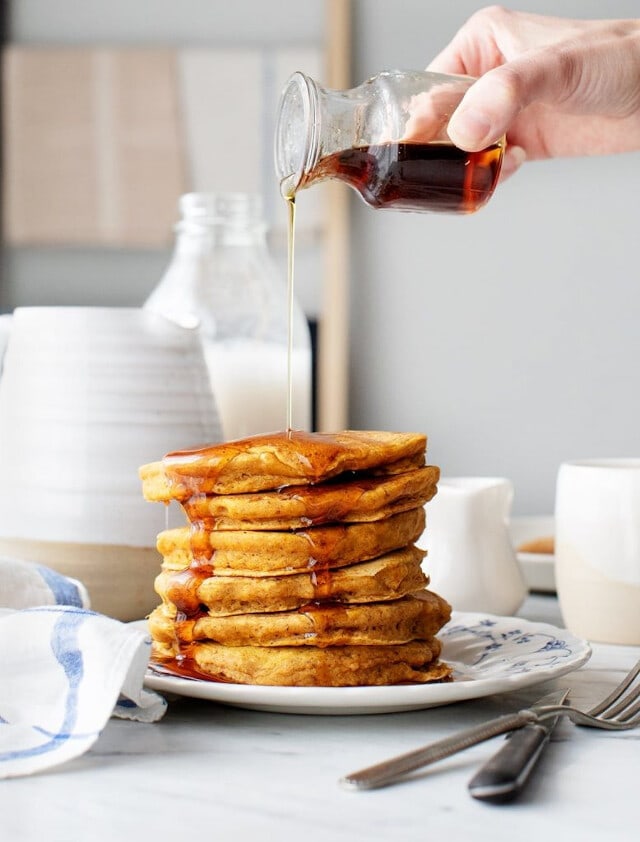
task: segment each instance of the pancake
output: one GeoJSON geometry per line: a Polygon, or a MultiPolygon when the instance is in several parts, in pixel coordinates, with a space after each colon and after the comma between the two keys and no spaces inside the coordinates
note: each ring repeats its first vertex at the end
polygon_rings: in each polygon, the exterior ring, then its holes
{"type": "Polygon", "coordinates": [[[423,588],[428,581],[420,566],[426,553],[412,545],[386,554],[378,558],[334,570],[315,570],[310,573],[273,577],[216,576],[208,565],[199,565],[177,572],[165,569],[165,565],[155,581],[155,589],[164,602],[171,604],[187,617],[193,617],[205,611],[213,616],[292,610],[314,600],[364,603],[397,599],[423,588]]]}
{"type": "Polygon", "coordinates": [[[348,481],[310,486],[287,488],[278,491],[232,495],[208,495],[196,496],[182,504],[189,521],[202,523],[208,530],[275,530],[296,529],[328,523],[372,522],[395,514],[422,506],[436,494],[439,469],[433,466],[428,466],[390,477],[354,478],[348,481]]]}
{"type": "Polygon", "coordinates": [[[153,642],[153,657],[171,671],[211,680],[245,684],[291,686],[346,686],[385,685],[409,682],[423,683],[448,680],[451,674],[451,668],[437,660],[441,650],[441,644],[435,637],[427,641],[412,641],[406,644],[382,646],[341,646],[325,648],[309,647],[287,647],[227,646],[210,642],[193,643],[186,647],[183,660],[176,661],[171,652],[163,643],[153,642]]]}
{"type": "Polygon", "coordinates": [[[285,486],[314,484],[326,481],[346,472],[398,473],[423,465],[427,438],[423,434],[364,431],[346,431],[332,434],[291,431],[258,436],[169,454],[161,461],[142,466],[139,471],[145,498],[151,501],[185,500],[197,493],[236,494],[277,489],[285,486]]]}
{"type": "Polygon", "coordinates": [[[165,605],[159,606],[149,617],[150,632],[155,640],[168,645],[184,644],[205,640],[231,646],[308,646],[381,645],[398,644],[416,640],[427,640],[434,636],[450,618],[450,607],[444,599],[429,591],[422,591],[417,594],[388,602],[350,605],[310,603],[297,611],[238,615],[219,617],[204,616],[193,619],[176,619],[176,612],[165,605]]]}
{"type": "Polygon", "coordinates": [[[178,570],[188,568],[195,559],[211,560],[216,575],[228,576],[233,575],[258,576],[287,575],[310,571],[315,567],[332,569],[371,559],[413,543],[421,536],[425,525],[425,510],[421,507],[378,521],[367,523],[313,527],[297,532],[225,531],[194,531],[188,527],[177,528],[160,532],[157,541],[157,549],[165,559],[164,569],[178,570]]]}

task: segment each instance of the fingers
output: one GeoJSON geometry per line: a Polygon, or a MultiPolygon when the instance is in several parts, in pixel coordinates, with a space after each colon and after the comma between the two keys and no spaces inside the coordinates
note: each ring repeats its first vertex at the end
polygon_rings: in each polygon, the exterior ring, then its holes
{"type": "Polygon", "coordinates": [[[435,72],[479,76],[504,62],[504,56],[495,36],[502,31],[508,31],[511,25],[509,21],[520,14],[495,6],[479,10],[473,14],[457,32],[449,43],[438,55],[434,57],[426,69],[435,72]]]}
{"type": "MultiPolygon", "coordinates": [[[[475,13],[456,34],[450,43],[429,65],[429,70],[447,73],[461,73],[478,77],[449,120],[448,133],[454,144],[468,151],[476,151],[495,142],[505,135],[532,159],[551,157],[558,155],[605,153],[637,148],[640,136],[640,87],[637,80],[640,63],[640,20],[582,21],[532,15],[492,6],[475,13]]],[[[517,152],[511,158],[517,165],[517,152]]]]}
{"type": "Polygon", "coordinates": [[[520,167],[526,160],[527,156],[525,151],[522,147],[507,145],[500,174],[500,181],[502,182],[511,177],[520,167]]]}
{"type": "Polygon", "coordinates": [[[432,60],[426,68],[427,71],[450,74],[470,75],[465,62],[462,55],[456,48],[456,44],[452,42],[440,53],[432,60]]]}
{"type": "Polygon", "coordinates": [[[497,68],[476,81],[466,94],[450,119],[447,131],[451,140],[456,146],[469,151],[476,151],[484,148],[502,137],[521,109],[521,104],[512,85],[497,68]]]}
{"type": "Polygon", "coordinates": [[[556,105],[566,100],[574,88],[575,67],[570,54],[562,51],[554,52],[545,48],[509,62],[488,72],[473,84],[450,119],[448,133],[454,144],[469,151],[477,151],[496,141],[506,133],[521,111],[534,102],[556,105]]]}

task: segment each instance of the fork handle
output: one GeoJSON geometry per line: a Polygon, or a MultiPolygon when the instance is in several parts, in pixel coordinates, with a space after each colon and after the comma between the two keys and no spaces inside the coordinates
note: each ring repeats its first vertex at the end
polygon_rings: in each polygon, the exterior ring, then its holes
{"type": "Polygon", "coordinates": [[[348,788],[361,790],[384,787],[395,782],[405,774],[436,762],[491,738],[537,721],[537,715],[532,711],[525,710],[512,714],[508,714],[489,721],[413,751],[382,762],[378,764],[347,775],[339,781],[348,788]]]}

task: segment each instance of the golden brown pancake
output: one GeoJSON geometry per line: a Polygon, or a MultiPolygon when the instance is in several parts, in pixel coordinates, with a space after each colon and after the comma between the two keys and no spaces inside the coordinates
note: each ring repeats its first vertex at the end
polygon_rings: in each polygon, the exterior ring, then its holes
{"type": "Polygon", "coordinates": [[[211,642],[193,643],[187,647],[185,661],[177,665],[170,648],[161,643],[153,642],[153,659],[166,664],[167,669],[219,681],[246,684],[292,686],[344,686],[385,685],[406,682],[423,683],[446,680],[450,677],[451,668],[437,661],[442,646],[435,637],[427,641],[415,641],[398,645],[378,646],[292,647],[227,646],[211,642]]]}
{"type": "Polygon", "coordinates": [[[346,431],[332,434],[292,431],[264,435],[168,454],[162,462],[151,463],[140,468],[144,497],[150,501],[185,500],[197,493],[234,494],[276,489],[284,486],[314,484],[326,481],[346,472],[371,471],[385,473],[403,472],[423,464],[427,438],[423,434],[364,431],[346,431]]]}
{"type": "Polygon", "coordinates": [[[433,466],[428,466],[390,477],[363,478],[355,477],[348,481],[308,486],[289,487],[278,491],[229,495],[207,495],[195,496],[182,504],[190,522],[201,522],[208,530],[277,530],[296,529],[328,523],[368,522],[382,519],[394,514],[422,506],[436,494],[439,469],[433,466]]]}
{"type": "Polygon", "coordinates": [[[451,611],[447,602],[433,592],[422,591],[417,594],[388,602],[348,605],[333,603],[310,603],[295,611],[213,617],[207,615],[192,619],[176,619],[176,611],[163,604],[150,614],[149,625],[153,639],[169,645],[176,645],[205,640],[231,646],[306,646],[383,645],[404,643],[413,640],[426,640],[434,636],[449,619],[451,611]]]}
{"type": "Polygon", "coordinates": [[[315,568],[336,568],[371,559],[413,543],[421,536],[425,525],[424,509],[420,507],[376,522],[312,527],[298,532],[224,531],[194,531],[188,527],[167,530],[158,534],[157,547],[165,561],[165,569],[179,570],[187,568],[196,559],[210,560],[216,575],[274,576],[310,572],[315,568]]]}
{"type": "Polygon", "coordinates": [[[179,572],[163,569],[155,581],[155,589],[164,601],[171,604],[189,618],[206,611],[213,616],[234,614],[288,611],[315,600],[364,603],[396,599],[422,589],[428,581],[420,566],[425,553],[413,545],[387,554],[375,559],[332,571],[326,570],[287,576],[265,577],[216,576],[207,566],[196,566],[179,572]]]}

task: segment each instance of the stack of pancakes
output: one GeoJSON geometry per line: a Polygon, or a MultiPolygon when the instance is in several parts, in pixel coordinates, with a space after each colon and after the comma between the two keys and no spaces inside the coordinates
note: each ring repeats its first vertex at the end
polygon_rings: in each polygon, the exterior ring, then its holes
{"type": "Polygon", "coordinates": [[[427,590],[421,563],[425,554],[413,544],[425,529],[424,505],[436,492],[439,469],[425,465],[425,435],[356,431],[329,434],[288,431],[174,453],[139,470],[147,501],[180,501],[190,525],[160,532],[157,546],[164,559],[155,587],[163,602],[150,616],[154,661],[177,673],[236,683],[307,686],[346,686],[438,681],[449,677],[450,669],[438,660],[441,647],[435,635],[450,617],[450,607],[441,597],[427,590]]]}

